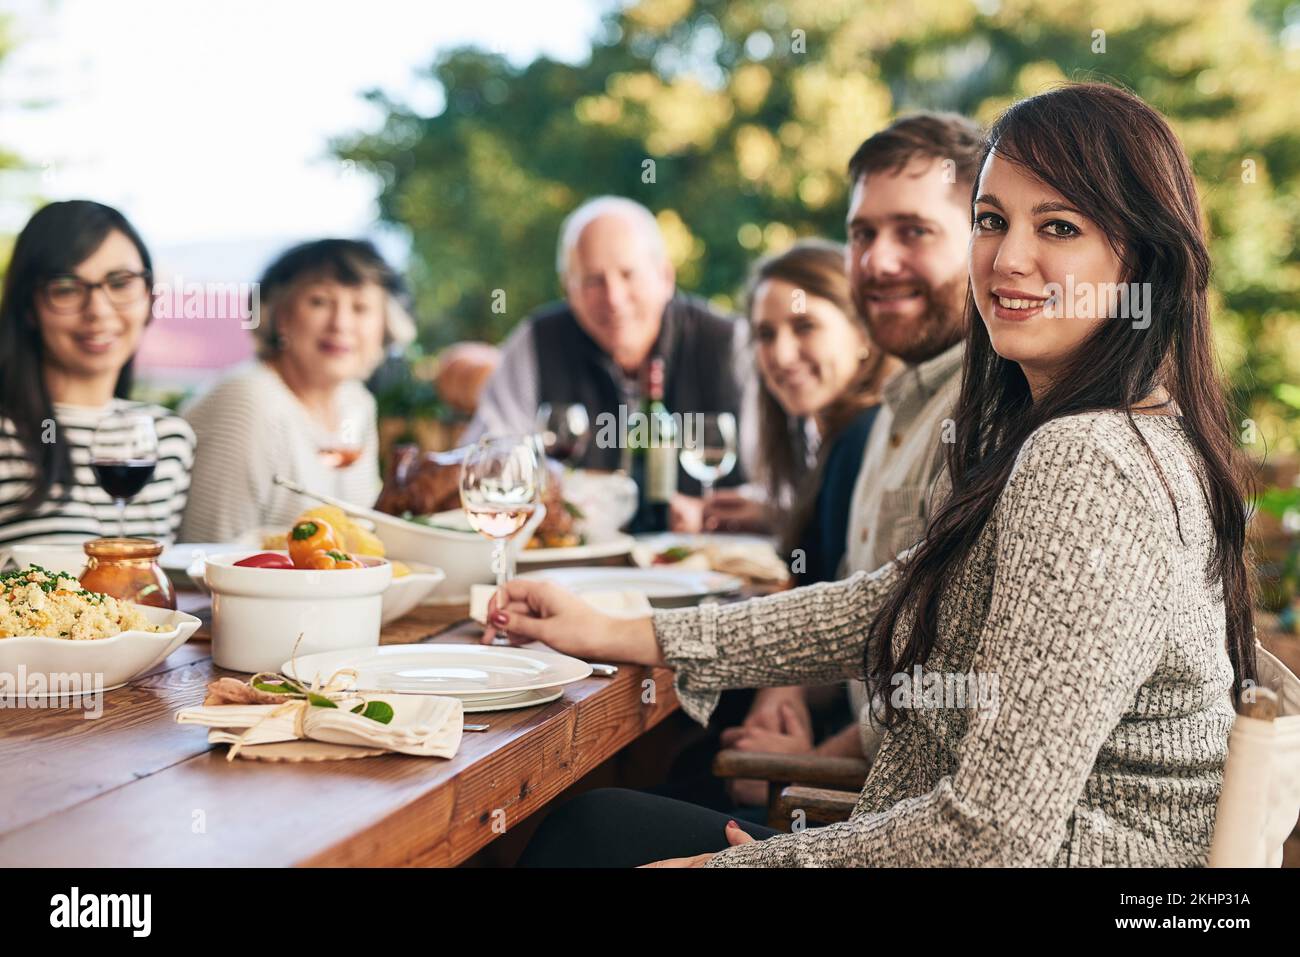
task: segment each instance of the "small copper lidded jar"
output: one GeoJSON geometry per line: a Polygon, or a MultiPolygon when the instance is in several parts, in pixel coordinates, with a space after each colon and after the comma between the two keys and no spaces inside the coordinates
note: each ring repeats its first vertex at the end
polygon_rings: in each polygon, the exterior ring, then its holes
{"type": "Polygon", "coordinates": [[[157,561],[164,547],[161,543],[142,538],[101,538],[84,543],[83,547],[88,559],[87,564],[80,577],[80,582],[85,589],[110,595],[120,600],[174,610],[177,606],[174,588],[157,561]]]}

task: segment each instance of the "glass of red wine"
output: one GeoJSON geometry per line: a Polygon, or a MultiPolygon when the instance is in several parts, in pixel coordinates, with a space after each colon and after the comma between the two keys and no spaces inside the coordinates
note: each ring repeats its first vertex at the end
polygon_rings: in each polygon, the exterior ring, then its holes
{"type": "Polygon", "coordinates": [[[149,482],[157,465],[158,443],[153,417],[146,413],[122,410],[110,413],[98,422],[92,439],[90,452],[91,466],[99,484],[117,505],[119,537],[125,538],[125,507],[149,482]]]}
{"type": "Polygon", "coordinates": [[[585,452],[588,443],[590,422],[586,407],[581,403],[543,403],[539,406],[535,422],[535,431],[541,437],[543,449],[547,456],[569,466],[580,460],[585,452]]]}

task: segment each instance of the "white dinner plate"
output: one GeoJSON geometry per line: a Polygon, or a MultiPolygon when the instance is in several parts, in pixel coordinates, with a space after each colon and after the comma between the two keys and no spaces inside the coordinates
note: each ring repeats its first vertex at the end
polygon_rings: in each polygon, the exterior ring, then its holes
{"type": "Polygon", "coordinates": [[[644,594],[651,604],[661,608],[695,604],[707,598],[733,593],[743,588],[743,581],[735,576],[709,571],[689,569],[674,569],[670,566],[648,568],[619,568],[615,567],[546,569],[520,574],[519,578],[551,581],[577,593],[597,591],[636,591],[644,594]]]}
{"type": "Polygon", "coordinates": [[[525,549],[518,553],[516,561],[518,566],[556,562],[589,561],[626,555],[630,553],[636,541],[632,536],[620,533],[613,538],[604,541],[569,547],[525,549]]]}
{"type": "Polygon", "coordinates": [[[589,663],[542,648],[525,648],[471,644],[434,643],[430,644],[394,645],[316,653],[283,664],[282,672],[295,680],[310,682],[318,678],[323,682],[340,669],[349,668],[357,671],[356,690],[367,692],[453,695],[500,694],[549,689],[585,678],[592,673],[589,663]]]}
{"type": "Polygon", "coordinates": [[[503,710],[509,710],[535,706],[557,700],[563,693],[563,688],[543,688],[500,696],[462,696],[463,713],[478,713],[503,710]]]}

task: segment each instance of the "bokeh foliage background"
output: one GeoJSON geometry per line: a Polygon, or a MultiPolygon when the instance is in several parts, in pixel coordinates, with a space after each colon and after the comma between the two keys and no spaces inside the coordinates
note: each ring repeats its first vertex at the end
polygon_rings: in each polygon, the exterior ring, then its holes
{"type": "Polygon", "coordinates": [[[381,217],[410,231],[411,273],[426,348],[465,338],[498,341],[528,310],[559,295],[554,266],[554,239],[564,213],[588,196],[615,192],[643,202],[658,214],[683,286],[730,305],[752,259],[806,234],[843,238],[846,160],[860,141],[900,112],[920,108],[959,110],[986,122],[1011,101],[1067,79],[1112,79],[1132,89],[1170,117],[1191,156],[1200,184],[1215,264],[1214,308],[1224,368],[1263,445],[1274,451],[1300,448],[1300,106],[1300,4],[1277,0],[908,0],[644,0],[608,13],[586,64],[570,65],[541,58],[521,68],[488,51],[462,47],[439,56],[429,72],[445,93],[445,110],[429,118],[372,91],[388,118],[379,132],[339,139],[335,151],[381,179],[381,217]],[[504,313],[490,308],[497,288],[507,293],[504,313]]]}
{"type": "MultiPolygon", "coordinates": [[[[2,62],[12,49],[12,22],[10,18],[0,14],[0,62],[2,62]]],[[[19,167],[21,162],[18,156],[5,146],[13,147],[0,139],[0,170],[19,167]]],[[[11,254],[14,237],[0,233],[0,279],[2,279],[11,254]]]]}

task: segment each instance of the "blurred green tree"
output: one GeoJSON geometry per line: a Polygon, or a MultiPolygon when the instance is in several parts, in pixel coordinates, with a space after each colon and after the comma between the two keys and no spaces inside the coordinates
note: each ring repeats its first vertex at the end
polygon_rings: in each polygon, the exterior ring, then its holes
{"type": "Polygon", "coordinates": [[[559,294],[553,250],[560,220],[581,199],[607,192],[633,197],[657,212],[684,287],[730,305],[752,259],[806,234],[842,237],[846,161],[858,143],[898,113],[917,108],[955,109],[987,122],[1012,101],[1068,79],[1111,79],[1129,87],[1170,117],[1189,152],[1199,179],[1215,264],[1214,310],[1223,364],[1246,417],[1241,434],[1254,451],[1300,448],[1300,408],[1286,388],[1300,381],[1300,134],[1294,92],[1300,79],[1300,5],[1280,0],[1216,0],[1192,5],[1178,0],[914,0],[906,5],[876,0],[645,0],[607,14],[587,62],[573,66],[541,58],[519,69],[491,52],[461,48],[444,53],[430,69],[446,97],[443,111],[427,118],[375,91],[367,95],[387,113],[382,129],[336,141],[335,152],[379,176],[381,217],[410,231],[413,251],[411,270],[424,342],[432,348],[459,338],[499,339],[528,311],[559,294]]]}
{"type": "MultiPolygon", "coordinates": [[[[4,60],[13,48],[13,42],[11,36],[11,19],[5,15],[0,15],[0,63],[4,60]]],[[[4,276],[11,254],[14,237],[8,235],[0,234],[0,280],[4,276]]],[[[21,161],[17,155],[0,146],[0,171],[21,167],[21,161]]]]}

